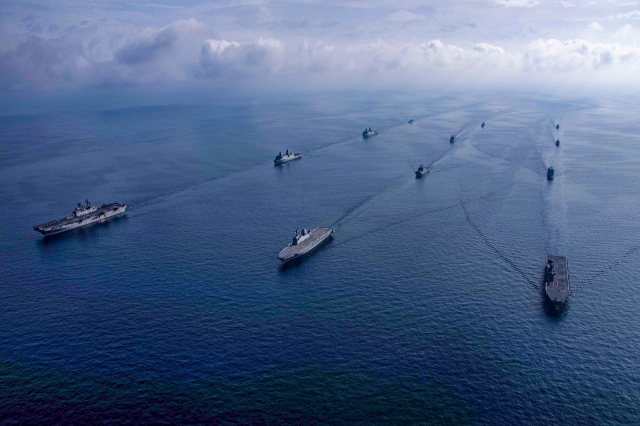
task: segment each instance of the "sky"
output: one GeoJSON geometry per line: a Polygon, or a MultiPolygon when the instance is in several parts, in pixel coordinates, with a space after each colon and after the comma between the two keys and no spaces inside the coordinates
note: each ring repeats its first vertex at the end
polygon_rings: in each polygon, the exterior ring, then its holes
{"type": "Polygon", "coordinates": [[[0,92],[78,91],[99,87],[136,87],[159,88],[177,85],[189,87],[238,87],[259,89],[310,88],[458,89],[468,87],[529,88],[569,87],[573,90],[608,89],[640,90],[640,1],[472,0],[431,1],[427,0],[370,1],[350,0],[229,0],[215,1],[189,0],[0,0],[0,92]]]}

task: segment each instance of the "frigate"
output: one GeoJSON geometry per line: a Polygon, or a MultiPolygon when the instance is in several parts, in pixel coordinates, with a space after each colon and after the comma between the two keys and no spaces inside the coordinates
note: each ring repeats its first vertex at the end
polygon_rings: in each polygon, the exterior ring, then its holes
{"type": "Polygon", "coordinates": [[[369,129],[365,129],[362,134],[363,138],[366,139],[369,137],[374,136],[378,134],[378,132],[374,130],[371,129],[373,128],[367,128],[369,129]]]}
{"type": "Polygon", "coordinates": [[[291,152],[290,154],[288,150],[287,149],[285,155],[283,155],[280,151],[279,154],[275,157],[274,162],[274,164],[277,165],[282,164],[286,162],[301,158],[301,154],[291,152]]]}
{"type": "Polygon", "coordinates": [[[39,232],[46,236],[56,234],[92,224],[98,222],[102,222],[112,217],[125,213],[126,205],[121,203],[117,203],[105,204],[98,208],[93,206],[87,198],[85,207],[80,202],[74,210],[73,214],[62,219],[51,221],[40,225],[34,226],[34,230],[39,232]]]}
{"type": "Polygon", "coordinates": [[[423,166],[424,165],[419,165],[421,166],[415,171],[416,178],[420,178],[426,174],[428,173],[429,169],[423,166]]]}
{"type": "Polygon", "coordinates": [[[300,233],[297,229],[293,238],[290,244],[279,253],[278,258],[282,264],[284,264],[292,260],[297,259],[311,252],[321,244],[322,242],[331,237],[333,230],[332,228],[323,228],[319,227],[311,230],[303,229],[300,233]]]}
{"type": "Polygon", "coordinates": [[[562,256],[546,255],[545,278],[545,294],[554,305],[561,305],[566,301],[570,293],[570,288],[567,258],[562,256]]]}

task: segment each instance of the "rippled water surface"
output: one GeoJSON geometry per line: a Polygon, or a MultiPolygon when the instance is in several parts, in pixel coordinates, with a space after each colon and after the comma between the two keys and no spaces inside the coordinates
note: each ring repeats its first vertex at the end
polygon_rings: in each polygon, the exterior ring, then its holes
{"type": "Polygon", "coordinates": [[[621,102],[506,98],[411,97],[388,94],[377,96],[321,96],[274,98],[213,99],[205,102],[103,108],[94,103],[70,109],[52,107],[34,114],[0,115],[0,423],[114,424],[119,423],[322,423],[537,424],[640,424],[640,292],[638,288],[640,220],[640,105],[621,102]],[[125,217],[44,240],[31,226],[66,215],[85,197],[97,204],[118,201],[130,206],[125,217]],[[334,239],[301,264],[282,271],[275,258],[298,227],[334,226],[334,239]],[[542,296],[544,255],[561,254],[568,258],[573,292],[564,311],[554,312],[542,296]],[[302,159],[274,168],[272,158],[285,148],[304,154],[302,159]],[[415,179],[412,171],[422,163],[432,169],[422,180],[415,179]],[[365,141],[360,134],[369,125],[381,133],[365,141]],[[544,177],[547,167],[554,166],[557,176],[551,183],[544,177]]]}

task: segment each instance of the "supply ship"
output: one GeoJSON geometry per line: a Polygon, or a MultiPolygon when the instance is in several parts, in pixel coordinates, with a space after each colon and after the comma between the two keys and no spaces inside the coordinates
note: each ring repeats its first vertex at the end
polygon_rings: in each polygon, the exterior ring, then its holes
{"type": "Polygon", "coordinates": [[[121,203],[117,203],[105,204],[98,208],[93,206],[87,198],[85,207],[80,202],[74,210],[73,214],[62,219],[51,221],[40,225],[34,226],[34,230],[39,232],[46,236],[60,233],[92,224],[98,222],[102,222],[112,217],[125,213],[126,205],[121,203]]]}
{"type": "Polygon", "coordinates": [[[291,243],[279,253],[278,258],[282,265],[292,260],[297,259],[311,252],[321,244],[322,242],[331,237],[333,230],[332,228],[322,228],[318,227],[310,231],[304,228],[300,233],[297,229],[291,243]]]}
{"type": "Polygon", "coordinates": [[[562,256],[546,255],[545,278],[545,294],[553,304],[557,306],[565,303],[570,293],[570,287],[567,258],[562,256]]]}

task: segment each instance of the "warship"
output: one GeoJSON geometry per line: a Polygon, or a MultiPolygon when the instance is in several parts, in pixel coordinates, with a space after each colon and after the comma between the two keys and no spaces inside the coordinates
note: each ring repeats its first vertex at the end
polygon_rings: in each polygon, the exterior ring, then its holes
{"type": "Polygon", "coordinates": [[[112,217],[125,213],[126,205],[121,203],[115,203],[105,204],[98,208],[93,206],[87,198],[85,207],[80,202],[74,210],[73,214],[62,219],[51,221],[40,225],[34,226],[34,230],[39,232],[46,236],[60,233],[92,224],[98,222],[102,222],[112,217]]]}
{"type": "Polygon", "coordinates": [[[482,122],[481,127],[484,128],[485,126],[485,122],[482,122]]]}
{"type": "Polygon", "coordinates": [[[322,242],[331,237],[333,230],[332,228],[319,228],[321,227],[311,230],[303,229],[300,233],[297,229],[293,238],[290,244],[279,253],[278,258],[282,265],[292,260],[297,259],[311,252],[321,244],[322,242]]]}
{"type": "Polygon", "coordinates": [[[560,143],[559,139],[557,139],[555,143],[558,148],[560,144],[560,143]]]}
{"type": "Polygon", "coordinates": [[[411,118],[408,123],[411,124],[414,122],[413,118],[412,120],[411,118]]]}
{"type": "Polygon", "coordinates": [[[453,134],[450,139],[450,143],[454,143],[455,141],[455,137],[453,134]]]}
{"type": "Polygon", "coordinates": [[[424,165],[419,165],[421,166],[415,171],[416,178],[420,178],[426,174],[428,173],[429,169],[423,166],[424,165]]]}
{"type": "Polygon", "coordinates": [[[367,128],[369,129],[365,129],[362,134],[363,138],[365,139],[369,137],[374,136],[378,134],[378,132],[374,130],[371,129],[373,128],[367,128]]]}
{"type": "Polygon", "coordinates": [[[554,178],[554,171],[553,167],[549,167],[547,171],[547,180],[553,180],[554,178]]]}
{"type": "Polygon", "coordinates": [[[554,305],[561,305],[566,301],[570,293],[570,287],[567,258],[562,256],[546,255],[545,278],[545,294],[554,305]]]}
{"type": "Polygon", "coordinates": [[[558,130],[559,130],[560,127],[558,123],[556,126],[557,131],[558,130]]]}
{"type": "Polygon", "coordinates": [[[276,157],[275,156],[274,163],[276,165],[286,163],[286,162],[301,158],[302,155],[298,153],[290,153],[287,149],[285,155],[282,155],[281,151],[276,157]]]}

